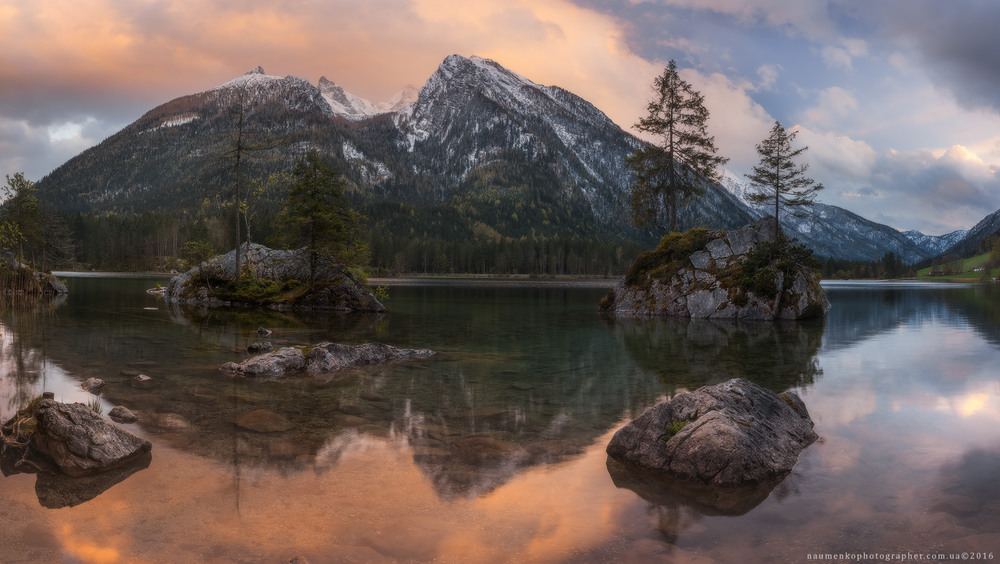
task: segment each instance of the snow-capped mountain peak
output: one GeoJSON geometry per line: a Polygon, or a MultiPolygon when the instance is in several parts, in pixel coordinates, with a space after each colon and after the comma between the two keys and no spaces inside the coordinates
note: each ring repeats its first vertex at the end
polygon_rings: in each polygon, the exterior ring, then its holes
{"type": "Polygon", "coordinates": [[[412,86],[407,86],[402,89],[386,102],[375,103],[350,93],[324,76],[319,79],[318,87],[323,97],[330,106],[334,114],[353,120],[364,119],[375,115],[400,111],[416,101],[418,93],[417,89],[412,86]]]}
{"type": "Polygon", "coordinates": [[[375,105],[375,110],[379,113],[388,113],[400,111],[416,102],[419,94],[419,89],[411,85],[406,85],[387,101],[375,105]]]}
{"type": "Polygon", "coordinates": [[[238,87],[263,85],[271,82],[283,80],[285,78],[266,74],[264,70],[261,66],[257,66],[244,74],[226,82],[213,89],[214,90],[220,90],[238,87]]]}
{"type": "Polygon", "coordinates": [[[970,232],[967,230],[959,230],[938,236],[927,235],[917,230],[910,230],[902,233],[906,237],[922,248],[932,251],[935,254],[941,254],[964,238],[970,232]]]}
{"type": "Polygon", "coordinates": [[[353,119],[362,119],[374,115],[376,111],[370,102],[348,92],[341,87],[324,76],[319,79],[318,86],[323,98],[330,106],[334,114],[353,119]]]}

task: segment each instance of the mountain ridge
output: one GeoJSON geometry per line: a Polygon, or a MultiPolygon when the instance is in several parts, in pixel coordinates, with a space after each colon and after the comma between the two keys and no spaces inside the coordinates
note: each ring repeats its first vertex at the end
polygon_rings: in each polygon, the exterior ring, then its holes
{"type": "MultiPolygon", "coordinates": [[[[412,234],[444,232],[448,237],[516,240],[527,236],[636,241],[645,246],[659,238],[629,225],[628,192],[633,177],[624,160],[641,142],[591,103],[557,86],[542,86],[487,58],[449,55],[419,90],[405,88],[387,102],[375,104],[352,94],[324,76],[316,86],[299,77],[267,75],[261,66],[208,90],[175,99],[154,108],[121,131],[75,157],[39,182],[66,212],[127,213],[194,210],[220,195],[220,188],[208,186],[213,155],[222,151],[232,130],[231,108],[238,106],[245,110],[249,134],[283,139],[286,145],[254,166],[254,174],[289,169],[294,157],[313,147],[331,156],[349,181],[353,198],[371,210],[382,210],[380,202],[398,202],[410,208],[412,234]],[[445,230],[437,218],[451,216],[458,224],[445,230]]],[[[810,216],[802,220],[783,218],[783,225],[822,255],[855,260],[877,260],[890,250],[908,262],[929,258],[941,239],[905,234],[832,205],[816,204],[810,216]]],[[[681,227],[736,228],[762,217],[763,209],[747,204],[744,184],[730,174],[732,182],[706,185],[706,196],[681,210],[681,227]]],[[[373,225],[392,230],[387,218],[374,216],[373,225]]]]}

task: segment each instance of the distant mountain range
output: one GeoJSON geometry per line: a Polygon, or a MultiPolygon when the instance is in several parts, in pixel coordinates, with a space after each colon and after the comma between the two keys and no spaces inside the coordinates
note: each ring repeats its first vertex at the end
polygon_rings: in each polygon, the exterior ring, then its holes
{"type": "MultiPolygon", "coordinates": [[[[651,245],[657,237],[629,226],[628,198],[632,177],[624,159],[642,143],[585,100],[561,88],[536,84],[487,58],[448,56],[419,91],[409,86],[385,103],[370,103],[323,77],[316,86],[301,78],[269,76],[259,67],[211,90],[178,98],[157,107],[111,137],[72,159],[38,182],[48,202],[67,212],[183,214],[212,202],[221,189],[211,183],[217,155],[225,149],[234,129],[233,107],[242,107],[249,136],[282,142],[251,164],[250,175],[289,169],[294,158],[313,148],[331,156],[351,184],[351,197],[363,207],[375,229],[393,229],[402,220],[413,234],[432,231],[454,239],[485,238],[563,237],[590,240],[629,240],[651,245]]],[[[978,230],[934,237],[915,232],[903,233],[834,206],[816,204],[806,218],[783,217],[784,226],[820,256],[854,260],[878,260],[890,250],[907,262],[918,262],[969,243],[969,237],[992,235],[1000,218],[978,230]]],[[[728,173],[721,184],[707,184],[705,196],[680,212],[681,226],[740,227],[762,216],[763,210],[747,203],[747,184],[728,173]]]]}

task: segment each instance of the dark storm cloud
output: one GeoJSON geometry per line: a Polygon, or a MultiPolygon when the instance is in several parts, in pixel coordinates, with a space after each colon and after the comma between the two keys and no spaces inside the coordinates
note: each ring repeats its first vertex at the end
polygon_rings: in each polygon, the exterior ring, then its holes
{"type": "Polygon", "coordinates": [[[927,71],[937,80],[937,85],[950,91],[960,103],[972,108],[988,108],[1000,112],[1000,33],[996,30],[1000,18],[1000,2],[969,0],[946,1],[926,0],[898,0],[889,2],[872,2],[866,10],[882,22],[891,39],[913,46],[920,55],[927,71]]]}

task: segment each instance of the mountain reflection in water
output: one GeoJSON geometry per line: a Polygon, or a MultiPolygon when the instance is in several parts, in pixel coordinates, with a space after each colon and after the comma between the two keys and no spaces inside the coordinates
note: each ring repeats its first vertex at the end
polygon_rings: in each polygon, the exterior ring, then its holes
{"type": "Polygon", "coordinates": [[[988,491],[1000,439],[1000,386],[988,368],[998,360],[996,294],[990,287],[941,288],[830,286],[833,309],[825,323],[751,325],[677,320],[603,318],[595,311],[605,284],[453,282],[390,287],[389,314],[374,316],[169,308],[144,291],[163,280],[72,278],[68,300],[54,308],[0,312],[0,409],[5,417],[44,388],[63,401],[88,401],[78,384],[92,375],[106,380],[103,406],[125,405],[143,417],[130,428],[154,441],[151,464],[85,502],[55,510],[42,508],[31,476],[17,475],[0,480],[9,509],[0,516],[2,560],[280,562],[301,554],[311,561],[642,561],[659,559],[715,561],[804,561],[807,552],[929,550],[957,539],[988,536],[1000,510],[976,491],[988,491]],[[670,490],[625,484],[609,470],[604,448],[618,426],[662,398],[741,375],[773,390],[796,389],[806,402],[822,440],[806,449],[791,475],[774,489],[712,504],[670,490]],[[432,358],[271,382],[230,377],[217,369],[223,362],[243,360],[261,325],[275,347],[333,341],[354,344],[372,341],[439,352],[432,358]],[[235,423],[250,412],[271,412],[292,424],[290,430],[258,433],[235,423]],[[151,385],[135,388],[132,379],[139,373],[152,377],[151,385]]]}

